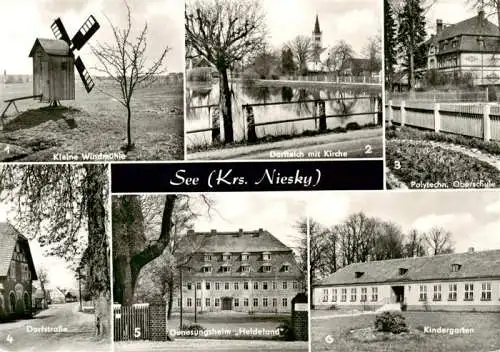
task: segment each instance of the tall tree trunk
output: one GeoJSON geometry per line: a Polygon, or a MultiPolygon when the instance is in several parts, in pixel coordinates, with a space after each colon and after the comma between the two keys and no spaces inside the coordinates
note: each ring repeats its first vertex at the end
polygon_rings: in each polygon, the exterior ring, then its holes
{"type": "Polygon", "coordinates": [[[172,275],[168,283],[168,295],[167,320],[170,320],[171,318],[173,301],[175,285],[173,275],[172,275]]]}
{"type": "Polygon", "coordinates": [[[233,126],[232,111],[232,106],[231,93],[229,85],[228,74],[228,68],[223,68],[219,70],[221,75],[220,88],[220,110],[222,114],[223,119],[224,133],[224,143],[232,143],[234,140],[233,126]]]}
{"type": "Polygon", "coordinates": [[[131,129],[131,109],[130,104],[131,103],[127,104],[127,150],[131,150],[132,148],[131,129]]]}
{"type": "Polygon", "coordinates": [[[96,164],[85,165],[86,173],[85,191],[86,199],[86,209],[88,221],[88,233],[89,267],[88,278],[95,307],[96,327],[96,334],[103,337],[110,335],[110,308],[111,304],[110,299],[110,279],[108,267],[108,242],[105,225],[106,219],[106,211],[105,186],[108,180],[107,171],[107,167],[96,164]]]}

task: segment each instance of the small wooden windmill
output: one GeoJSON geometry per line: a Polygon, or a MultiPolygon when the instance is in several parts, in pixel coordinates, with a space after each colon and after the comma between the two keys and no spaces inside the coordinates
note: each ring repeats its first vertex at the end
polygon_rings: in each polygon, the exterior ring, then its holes
{"type": "Polygon", "coordinates": [[[74,68],[75,66],[88,93],[94,88],[94,83],[85,66],[80,57],[75,57],[73,51],[81,49],[101,26],[91,14],[72,39],[70,39],[60,18],[57,18],[51,26],[52,31],[57,39],[45,39],[37,38],[28,57],[33,57],[33,95],[39,97],[41,101],[50,102],[52,106],[56,106],[60,100],[75,100],[75,79],[74,68]]]}

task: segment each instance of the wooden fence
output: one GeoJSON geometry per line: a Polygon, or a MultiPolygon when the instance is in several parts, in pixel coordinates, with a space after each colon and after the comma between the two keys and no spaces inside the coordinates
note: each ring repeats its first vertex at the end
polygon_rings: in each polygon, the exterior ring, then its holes
{"type": "Polygon", "coordinates": [[[113,307],[114,323],[114,340],[117,341],[140,340],[145,340],[150,339],[150,308],[148,304],[137,304],[130,306],[124,306],[116,305],[113,307]]]}
{"type": "Polygon", "coordinates": [[[473,137],[481,138],[485,141],[496,140],[500,140],[500,106],[487,103],[463,104],[438,103],[417,101],[401,101],[395,104],[391,99],[386,106],[386,120],[388,125],[395,124],[403,126],[410,126],[432,130],[436,132],[444,132],[473,137]]]}

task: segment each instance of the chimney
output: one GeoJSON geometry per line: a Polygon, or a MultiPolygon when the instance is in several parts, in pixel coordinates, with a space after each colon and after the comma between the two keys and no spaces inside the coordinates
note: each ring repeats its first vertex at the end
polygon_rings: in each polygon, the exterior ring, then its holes
{"type": "Polygon", "coordinates": [[[217,232],[217,230],[215,229],[211,229],[210,232],[212,234],[216,234],[217,232]]]}
{"type": "Polygon", "coordinates": [[[263,228],[259,228],[258,233],[261,234],[265,231],[264,230],[263,228]]]}
{"type": "Polygon", "coordinates": [[[436,34],[439,35],[443,29],[443,21],[441,19],[437,19],[436,22],[436,34]]]}
{"type": "Polygon", "coordinates": [[[243,234],[243,230],[241,227],[239,230],[239,234],[243,234]]]}
{"type": "Polygon", "coordinates": [[[484,20],[485,18],[485,14],[484,9],[481,8],[478,12],[478,17],[480,21],[484,20]]]}
{"type": "Polygon", "coordinates": [[[474,247],[469,247],[468,249],[468,253],[474,253],[475,252],[474,247]]]}

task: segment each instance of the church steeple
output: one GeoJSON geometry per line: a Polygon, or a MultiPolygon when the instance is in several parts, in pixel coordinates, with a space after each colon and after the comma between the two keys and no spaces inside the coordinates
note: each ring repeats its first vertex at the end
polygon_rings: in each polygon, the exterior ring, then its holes
{"type": "Polygon", "coordinates": [[[320,29],[318,15],[316,15],[316,17],[314,29],[313,33],[314,35],[318,35],[320,36],[322,34],[320,29]]]}
{"type": "Polygon", "coordinates": [[[322,47],[322,33],[320,29],[319,20],[318,15],[316,15],[315,23],[313,33],[312,31],[313,42],[315,47],[320,48],[322,47]]]}

